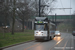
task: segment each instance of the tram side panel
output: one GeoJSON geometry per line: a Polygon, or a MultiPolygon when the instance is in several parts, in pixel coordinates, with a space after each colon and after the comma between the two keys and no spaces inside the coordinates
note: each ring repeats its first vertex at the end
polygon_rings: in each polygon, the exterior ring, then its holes
{"type": "Polygon", "coordinates": [[[55,24],[51,23],[50,24],[49,26],[51,27],[49,27],[50,31],[49,30],[50,34],[50,37],[53,38],[54,38],[55,34],[55,24]]]}

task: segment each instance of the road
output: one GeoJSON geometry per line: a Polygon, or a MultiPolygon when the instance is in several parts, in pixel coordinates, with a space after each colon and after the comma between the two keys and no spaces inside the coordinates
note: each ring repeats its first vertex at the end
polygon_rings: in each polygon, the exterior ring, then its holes
{"type": "Polygon", "coordinates": [[[75,47],[74,43],[75,45],[75,38],[72,34],[68,33],[61,33],[61,36],[57,36],[53,38],[55,39],[48,41],[40,41],[42,42],[38,41],[34,41],[26,43],[19,45],[7,48],[3,49],[4,50],[75,50],[74,47],[75,47]]]}

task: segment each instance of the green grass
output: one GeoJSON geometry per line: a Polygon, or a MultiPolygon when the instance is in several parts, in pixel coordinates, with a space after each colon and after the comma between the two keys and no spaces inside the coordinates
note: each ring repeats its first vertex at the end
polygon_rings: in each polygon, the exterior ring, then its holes
{"type": "Polygon", "coordinates": [[[31,41],[29,40],[34,40],[34,37],[33,32],[34,34],[33,30],[25,30],[25,32],[15,32],[14,36],[13,34],[12,36],[11,33],[5,33],[5,36],[3,36],[3,33],[0,33],[0,47],[4,47],[7,46],[18,43],[22,42],[31,41]]]}

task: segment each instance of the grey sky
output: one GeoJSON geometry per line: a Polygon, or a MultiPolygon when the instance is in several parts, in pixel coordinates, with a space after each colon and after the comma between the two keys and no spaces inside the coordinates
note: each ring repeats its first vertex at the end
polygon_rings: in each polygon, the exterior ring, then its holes
{"type": "Polygon", "coordinates": [[[70,1],[71,1],[71,9],[72,7],[71,12],[70,14],[70,9],[64,9],[66,10],[61,9],[63,10],[58,9],[54,10],[51,14],[50,12],[50,15],[54,15],[56,13],[58,15],[68,15],[73,14],[73,13],[75,10],[75,0],[61,0],[57,0],[57,1],[54,6],[56,8],[63,8],[61,7],[66,8],[70,8],[70,1]],[[61,5],[61,3],[62,3],[62,4],[61,5]]]}

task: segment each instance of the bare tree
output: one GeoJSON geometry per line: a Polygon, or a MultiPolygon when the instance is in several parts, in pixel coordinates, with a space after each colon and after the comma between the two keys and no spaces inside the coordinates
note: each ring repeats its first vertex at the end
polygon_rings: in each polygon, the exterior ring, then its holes
{"type": "Polygon", "coordinates": [[[17,3],[17,11],[16,11],[18,16],[22,20],[22,31],[24,31],[24,22],[26,20],[27,21],[31,16],[33,12],[32,12],[32,10],[29,9],[29,3],[28,2],[26,2],[26,0],[24,0],[24,3],[21,2],[17,3]],[[32,13],[31,13],[32,12],[32,13]]]}
{"type": "Polygon", "coordinates": [[[4,0],[3,0],[1,1],[0,2],[0,20],[3,24],[5,27],[7,25],[8,19],[7,20],[8,16],[8,12],[9,8],[8,4],[6,4],[5,5],[4,0]]]}
{"type": "MultiPolygon", "coordinates": [[[[40,12],[41,10],[41,15],[47,15],[55,9],[51,9],[55,6],[53,4],[57,1],[55,0],[40,0],[41,4],[40,6],[41,6],[40,12]]],[[[36,13],[35,15],[38,16],[39,10],[39,0],[35,0],[31,5],[34,5],[32,6],[36,13]]]]}

